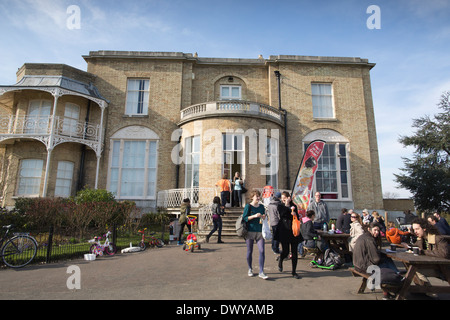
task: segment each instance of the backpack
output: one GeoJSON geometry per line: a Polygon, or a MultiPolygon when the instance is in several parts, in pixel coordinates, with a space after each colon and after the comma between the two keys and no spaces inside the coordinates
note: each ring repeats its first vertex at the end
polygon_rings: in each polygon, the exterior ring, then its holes
{"type": "Polygon", "coordinates": [[[323,259],[323,266],[327,267],[331,267],[333,270],[338,268],[343,264],[342,259],[338,253],[331,249],[327,249],[324,254],[323,259]]]}
{"type": "Polygon", "coordinates": [[[247,224],[243,219],[243,214],[242,214],[237,218],[236,223],[236,231],[238,236],[241,237],[245,237],[247,234],[248,233],[247,224]]]}

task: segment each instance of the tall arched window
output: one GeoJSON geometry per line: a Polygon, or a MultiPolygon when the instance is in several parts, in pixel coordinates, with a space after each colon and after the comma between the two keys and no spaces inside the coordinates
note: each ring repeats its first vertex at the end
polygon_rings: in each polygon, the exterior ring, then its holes
{"type": "Polygon", "coordinates": [[[303,138],[304,149],[311,141],[318,139],[326,141],[324,149],[318,165],[314,182],[313,191],[319,191],[324,199],[347,200],[352,200],[351,187],[351,180],[349,154],[349,140],[337,132],[330,129],[319,129],[311,132],[303,138]]]}
{"type": "Polygon", "coordinates": [[[150,129],[140,126],[131,126],[120,130],[111,137],[111,151],[109,163],[108,186],[108,190],[115,194],[117,199],[134,199],[151,200],[156,199],[157,165],[159,136],[150,129]]]}

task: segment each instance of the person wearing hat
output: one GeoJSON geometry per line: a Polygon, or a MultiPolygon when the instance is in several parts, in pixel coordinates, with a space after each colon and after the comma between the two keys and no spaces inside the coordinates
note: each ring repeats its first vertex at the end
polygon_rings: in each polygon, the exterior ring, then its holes
{"type": "Polygon", "coordinates": [[[280,197],[281,199],[281,194],[280,192],[276,192],[270,201],[270,202],[267,208],[268,213],[269,217],[269,223],[272,230],[273,237],[272,238],[272,251],[276,254],[280,254],[279,243],[279,241],[275,239],[276,237],[278,225],[280,218],[280,214],[277,207],[281,204],[280,197]]]}

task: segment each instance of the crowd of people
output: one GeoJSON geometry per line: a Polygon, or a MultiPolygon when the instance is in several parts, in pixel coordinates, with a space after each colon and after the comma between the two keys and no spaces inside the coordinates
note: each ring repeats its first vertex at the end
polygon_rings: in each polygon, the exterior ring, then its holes
{"type": "MultiPolygon", "coordinates": [[[[261,194],[258,190],[252,190],[249,194],[249,201],[243,209],[243,219],[246,223],[248,232],[245,238],[247,249],[246,259],[248,268],[248,276],[253,277],[253,247],[256,242],[259,254],[259,265],[258,276],[263,279],[269,279],[264,271],[265,255],[265,240],[262,232],[263,220],[267,219],[272,233],[271,246],[272,251],[278,255],[278,270],[283,273],[283,261],[291,260],[291,275],[296,279],[302,278],[296,273],[298,254],[304,254],[304,248],[317,248],[323,252],[327,246],[320,238],[317,231],[330,223],[330,215],[327,205],[321,198],[321,194],[316,192],[310,202],[305,216],[301,217],[288,192],[277,192],[262,201],[261,194]],[[292,224],[295,218],[301,221],[300,234],[294,234],[292,224]]],[[[436,212],[425,219],[417,217],[408,210],[405,214],[402,224],[410,228],[400,228],[392,221],[387,222],[376,210],[371,213],[365,208],[361,215],[353,210],[343,208],[335,223],[335,229],[342,233],[349,234],[348,243],[350,254],[345,256],[346,263],[354,266],[357,271],[365,272],[369,266],[376,265],[380,268],[382,281],[401,282],[403,278],[402,272],[398,270],[394,262],[380,251],[381,238],[385,237],[391,244],[412,244],[418,247],[422,254],[450,259],[450,247],[444,235],[450,235],[450,228],[446,220],[436,212]]],[[[224,243],[221,239],[222,217],[226,203],[233,199],[233,204],[238,207],[242,205],[242,192],[244,188],[244,181],[237,172],[231,181],[225,176],[216,184],[220,189],[220,197],[215,197],[211,208],[213,216],[213,228],[206,238],[207,243],[213,233],[218,231],[218,243],[224,243]]],[[[420,273],[419,277],[427,284],[427,276],[436,276],[435,270],[430,268],[429,272],[420,273]]],[[[181,206],[182,213],[189,212],[189,205],[188,201],[181,206]]],[[[185,221],[180,221],[181,226],[180,237],[185,225],[185,221]]],[[[391,298],[391,293],[384,291],[385,298],[391,298]]]]}

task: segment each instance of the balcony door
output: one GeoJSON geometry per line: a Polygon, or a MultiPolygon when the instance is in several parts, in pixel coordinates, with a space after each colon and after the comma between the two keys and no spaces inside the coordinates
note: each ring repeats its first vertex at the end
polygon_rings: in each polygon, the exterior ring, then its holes
{"type": "Polygon", "coordinates": [[[30,102],[28,113],[28,118],[24,125],[24,132],[31,134],[44,134],[49,133],[49,118],[51,111],[52,103],[48,100],[35,100],[30,102]]]}

